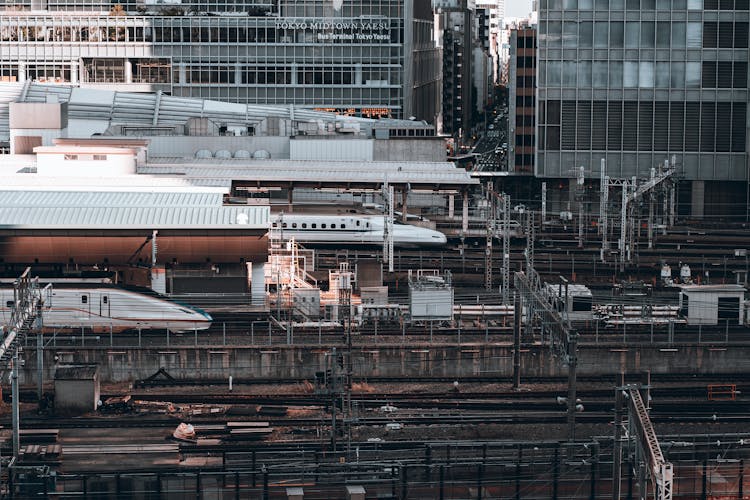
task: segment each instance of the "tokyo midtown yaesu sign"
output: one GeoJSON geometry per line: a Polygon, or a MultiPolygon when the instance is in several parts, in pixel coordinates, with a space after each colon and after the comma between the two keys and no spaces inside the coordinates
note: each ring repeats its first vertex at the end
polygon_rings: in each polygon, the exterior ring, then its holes
{"type": "Polygon", "coordinates": [[[348,21],[332,22],[326,21],[322,22],[294,21],[278,21],[275,29],[312,31],[317,32],[316,40],[324,41],[331,40],[386,41],[390,39],[389,28],[389,24],[382,22],[366,22],[348,21]]]}

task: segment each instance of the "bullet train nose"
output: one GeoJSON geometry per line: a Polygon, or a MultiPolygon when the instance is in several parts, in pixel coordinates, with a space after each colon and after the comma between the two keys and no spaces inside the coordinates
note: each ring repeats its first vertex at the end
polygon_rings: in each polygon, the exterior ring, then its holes
{"type": "Polygon", "coordinates": [[[433,234],[432,237],[433,243],[438,244],[446,244],[447,242],[447,238],[444,234],[440,233],[438,234],[433,234]]]}

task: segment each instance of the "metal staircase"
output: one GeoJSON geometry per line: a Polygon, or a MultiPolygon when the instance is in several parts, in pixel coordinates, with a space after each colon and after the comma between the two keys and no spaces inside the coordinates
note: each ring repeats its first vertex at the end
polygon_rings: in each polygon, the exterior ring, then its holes
{"type": "Polygon", "coordinates": [[[27,268],[14,285],[14,302],[10,321],[6,326],[0,347],[0,370],[5,369],[18,351],[20,345],[28,334],[35,328],[35,322],[40,315],[43,302],[42,291],[39,287],[38,280],[29,278],[30,268],[27,268]]]}

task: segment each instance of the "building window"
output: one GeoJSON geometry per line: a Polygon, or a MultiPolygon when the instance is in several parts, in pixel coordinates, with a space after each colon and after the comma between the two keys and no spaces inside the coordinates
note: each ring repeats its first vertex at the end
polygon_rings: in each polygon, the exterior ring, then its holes
{"type": "Polygon", "coordinates": [[[93,156],[93,160],[96,161],[106,161],[107,159],[107,155],[98,154],[94,154],[93,156]]]}
{"type": "Polygon", "coordinates": [[[78,155],[76,154],[65,154],[64,156],[64,160],[69,161],[74,161],[78,160],[78,155]]]}

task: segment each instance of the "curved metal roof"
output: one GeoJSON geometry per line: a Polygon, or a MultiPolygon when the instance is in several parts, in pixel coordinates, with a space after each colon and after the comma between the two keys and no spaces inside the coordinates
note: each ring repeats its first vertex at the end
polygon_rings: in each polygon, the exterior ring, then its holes
{"type": "Polygon", "coordinates": [[[132,192],[88,191],[0,191],[0,207],[20,206],[25,207],[89,207],[93,206],[110,207],[214,207],[221,206],[223,202],[223,193],[199,192],[132,192]]]}
{"type": "Polygon", "coordinates": [[[0,229],[10,230],[15,229],[95,229],[106,230],[129,229],[203,229],[267,230],[269,226],[270,209],[266,206],[222,206],[222,195],[218,193],[100,192],[0,191],[0,229]]]}
{"type": "Polygon", "coordinates": [[[304,122],[355,123],[366,128],[389,127],[412,128],[431,128],[427,123],[420,121],[383,119],[377,120],[339,115],[291,106],[242,104],[172,96],[156,93],[122,92],[64,85],[54,85],[29,82],[23,83],[0,83],[0,139],[9,139],[8,112],[9,102],[17,101],[33,103],[48,102],[50,97],[59,102],[68,102],[68,118],[75,119],[105,121],[111,124],[156,126],[184,124],[189,118],[204,117],[218,122],[240,124],[256,124],[270,117],[276,117],[304,122]]]}
{"type": "Polygon", "coordinates": [[[217,186],[226,180],[242,182],[273,183],[288,183],[302,185],[321,183],[326,184],[369,185],[375,189],[385,181],[394,184],[410,184],[415,190],[422,186],[431,189],[438,187],[452,188],[479,184],[478,180],[472,178],[469,173],[451,163],[443,162],[370,162],[299,160],[248,160],[186,159],[160,160],[137,168],[140,174],[165,175],[180,175],[192,183],[217,186]]]}

